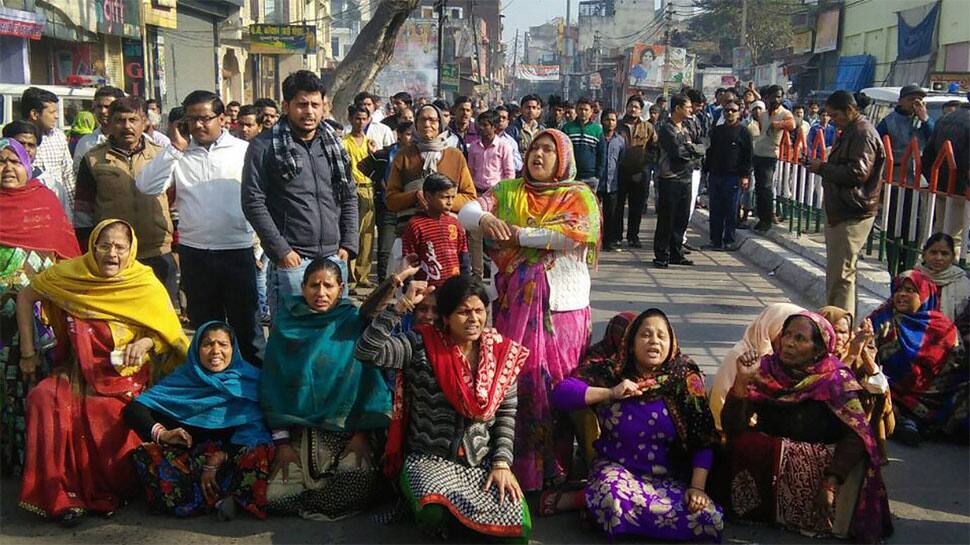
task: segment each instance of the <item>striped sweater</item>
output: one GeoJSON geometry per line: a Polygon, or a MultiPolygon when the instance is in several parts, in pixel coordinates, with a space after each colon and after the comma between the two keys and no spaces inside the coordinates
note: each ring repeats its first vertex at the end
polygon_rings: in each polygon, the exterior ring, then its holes
{"type": "Polygon", "coordinates": [[[599,143],[603,136],[603,128],[597,123],[590,122],[583,124],[576,120],[563,125],[562,131],[571,139],[573,147],[577,171],[576,179],[583,180],[598,176],[601,169],[597,152],[599,143]]]}
{"type": "Polygon", "coordinates": [[[393,335],[392,331],[400,323],[400,317],[392,307],[381,313],[365,330],[357,344],[355,356],[361,362],[384,368],[403,370],[405,378],[405,393],[408,424],[405,438],[407,451],[433,455],[474,467],[481,465],[486,459],[512,462],[517,398],[515,386],[510,387],[494,418],[485,422],[469,420],[456,411],[441,390],[427,356],[421,335],[413,331],[400,335],[393,335]]]}

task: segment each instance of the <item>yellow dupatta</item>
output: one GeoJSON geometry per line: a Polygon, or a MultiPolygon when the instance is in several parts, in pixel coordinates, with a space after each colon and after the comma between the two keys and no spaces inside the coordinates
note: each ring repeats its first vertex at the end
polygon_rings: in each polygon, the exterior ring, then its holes
{"type": "MultiPolygon", "coordinates": [[[[87,253],[79,257],[62,261],[31,278],[31,287],[52,304],[80,319],[98,319],[148,329],[156,343],[154,352],[162,357],[159,371],[163,374],[169,372],[184,360],[189,344],[167,292],[155,276],[151,268],[137,261],[137,239],[131,226],[122,220],[108,219],[98,224],[89,237],[87,253]],[[131,250],[121,272],[111,277],[102,276],[94,256],[94,245],[103,230],[113,223],[122,223],[128,226],[132,234],[131,250]]],[[[113,336],[119,328],[111,327],[113,336]]],[[[121,339],[115,338],[117,347],[121,339]]]]}

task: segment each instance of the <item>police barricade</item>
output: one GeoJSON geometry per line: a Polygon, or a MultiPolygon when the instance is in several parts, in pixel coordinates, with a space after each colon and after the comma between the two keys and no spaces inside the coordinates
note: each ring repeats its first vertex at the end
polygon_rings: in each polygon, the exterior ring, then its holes
{"type": "Polygon", "coordinates": [[[821,177],[809,172],[801,162],[801,158],[811,155],[825,160],[826,152],[823,139],[817,139],[813,150],[808,150],[803,133],[799,130],[793,144],[787,132],[783,135],[779,150],[779,160],[774,179],[775,207],[776,213],[788,223],[789,232],[794,232],[800,235],[804,233],[818,233],[822,231],[824,215],[822,206],[823,190],[821,177]]]}

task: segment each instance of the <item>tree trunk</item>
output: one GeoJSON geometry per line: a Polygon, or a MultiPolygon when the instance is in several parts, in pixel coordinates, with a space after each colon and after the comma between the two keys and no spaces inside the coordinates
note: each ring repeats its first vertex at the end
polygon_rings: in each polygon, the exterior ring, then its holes
{"type": "Polygon", "coordinates": [[[330,93],[333,105],[333,116],[340,121],[345,121],[347,108],[352,102],[355,94],[370,87],[379,72],[391,59],[394,49],[397,35],[404,22],[418,5],[420,0],[383,0],[374,12],[373,16],[360,32],[351,49],[335,70],[333,84],[330,93]]]}

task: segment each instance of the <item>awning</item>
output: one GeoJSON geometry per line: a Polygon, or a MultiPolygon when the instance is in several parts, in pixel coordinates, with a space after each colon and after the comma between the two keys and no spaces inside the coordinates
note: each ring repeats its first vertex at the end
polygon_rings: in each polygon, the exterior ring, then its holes
{"type": "Polygon", "coordinates": [[[848,90],[854,92],[873,85],[875,66],[875,58],[870,55],[855,55],[857,56],[840,57],[834,87],[836,89],[848,90]]]}

